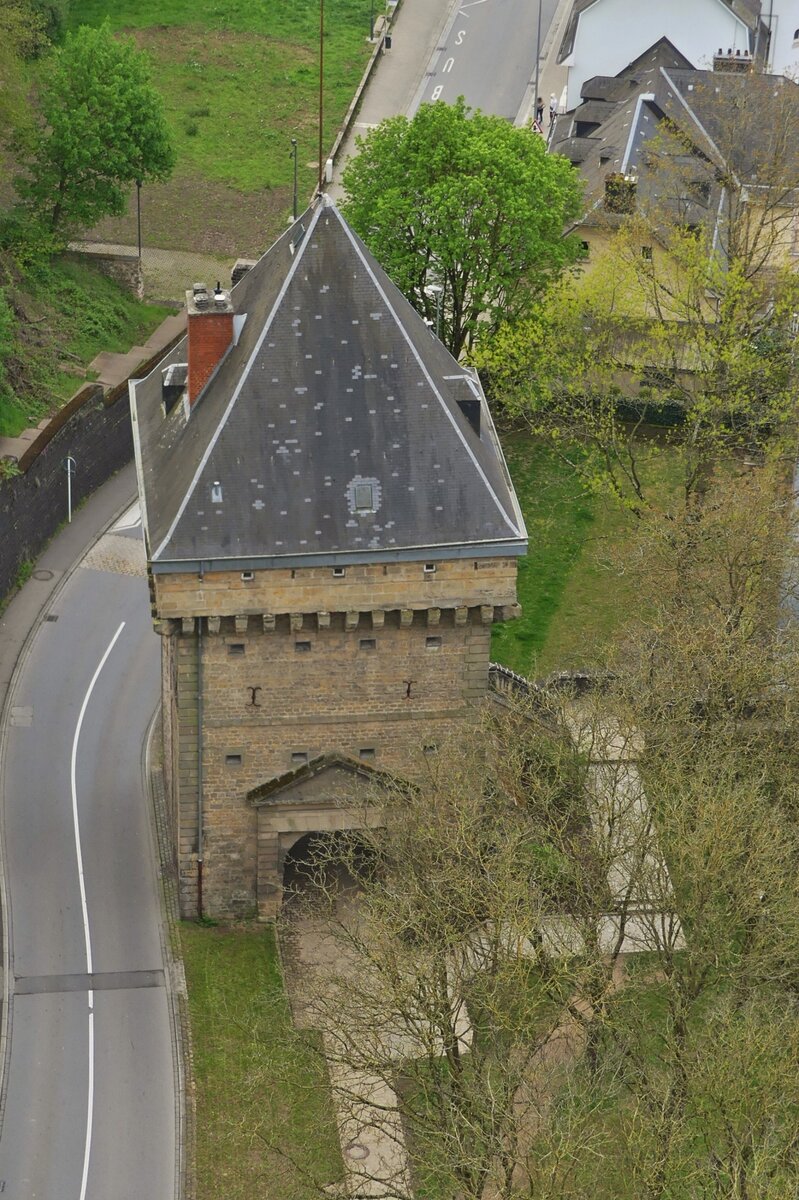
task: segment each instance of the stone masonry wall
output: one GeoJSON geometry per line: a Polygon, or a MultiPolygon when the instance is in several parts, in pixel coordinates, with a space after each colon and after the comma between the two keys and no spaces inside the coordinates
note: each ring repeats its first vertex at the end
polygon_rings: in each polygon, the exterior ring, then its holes
{"type": "MultiPolygon", "coordinates": [[[[448,738],[460,736],[487,687],[491,624],[482,621],[479,608],[458,624],[453,611],[443,612],[434,627],[420,611],[404,624],[399,612],[389,612],[378,629],[366,615],[355,624],[342,613],[332,614],[328,627],[306,620],[300,629],[288,617],[278,618],[273,632],[265,632],[261,619],[246,621],[222,620],[218,634],[203,633],[203,690],[204,912],[220,917],[253,915],[256,901],[256,813],[245,797],[250,789],[333,750],[410,778],[420,771],[425,747],[430,753],[448,738]]],[[[196,910],[197,715],[197,632],[172,634],[177,648],[178,783],[180,820],[179,846],[182,908],[187,916],[196,910]]]]}
{"type": "Polygon", "coordinates": [[[242,572],[208,572],[200,581],[196,573],[155,575],[156,607],[161,618],[270,613],[389,610],[406,607],[411,609],[469,607],[482,605],[509,606],[516,604],[516,558],[438,560],[430,559],[436,570],[425,572],[425,562],[374,563],[345,567],[343,576],[334,575],[332,567],[266,570],[253,572],[253,580],[242,579],[242,572]]]}

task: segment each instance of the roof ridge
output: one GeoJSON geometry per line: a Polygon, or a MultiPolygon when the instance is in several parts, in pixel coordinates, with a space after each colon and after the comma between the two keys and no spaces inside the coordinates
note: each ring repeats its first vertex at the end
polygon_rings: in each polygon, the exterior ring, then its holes
{"type": "Polygon", "coordinates": [[[520,538],[525,536],[518,526],[518,521],[509,516],[459,427],[435,383],[425,363],[395,310],[393,305],[363,252],[352,231],[334,203],[330,203],[327,210],[335,212],[340,224],[386,305],[396,325],[409,347],[442,409],[456,433],[474,466],[479,476],[505,522],[520,538]]]}
{"type": "Polygon", "coordinates": [[[268,317],[233,391],[232,395],[221,416],[215,431],[209,440],[195,470],[192,480],[164,537],[152,556],[156,560],[168,544],[193,494],[202,473],[236,402],[288,289],[296,273],[313,231],[326,204],[320,203],[302,239],[298,253],[295,253],[291,266],[282,284],[268,317]]]}

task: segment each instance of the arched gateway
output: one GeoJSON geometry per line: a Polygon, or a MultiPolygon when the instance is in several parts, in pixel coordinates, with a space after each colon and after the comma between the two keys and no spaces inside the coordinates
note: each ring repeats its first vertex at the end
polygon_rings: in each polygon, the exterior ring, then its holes
{"type": "Polygon", "coordinates": [[[146,378],[131,383],[132,420],[154,616],[162,637],[164,764],[184,915],[273,917],[280,901],[279,855],[294,834],[357,820],[354,794],[371,767],[411,779],[422,757],[448,738],[462,736],[487,688],[491,623],[516,616],[516,562],[526,548],[526,531],[478,378],[452,358],[326,198],[320,198],[229,291],[195,286],[187,295],[188,334],[146,378]]]}

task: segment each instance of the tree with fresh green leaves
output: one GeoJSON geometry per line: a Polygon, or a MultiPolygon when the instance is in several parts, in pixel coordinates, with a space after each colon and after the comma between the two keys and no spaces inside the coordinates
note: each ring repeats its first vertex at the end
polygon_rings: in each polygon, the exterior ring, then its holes
{"type": "Polygon", "coordinates": [[[421,106],[411,121],[403,116],[388,118],[359,141],[360,153],[349,161],[344,173],[344,214],[415,308],[434,326],[440,320],[442,339],[456,357],[472,346],[481,324],[492,330],[502,320],[512,320],[529,306],[530,300],[580,257],[580,242],[562,231],[581,211],[581,190],[578,178],[565,158],[547,154],[543,140],[529,128],[516,128],[504,119],[469,110],[461,97],[453,106],[439,102],[421,106]]]}
{"type": "Polygon", "coordinates": [[[731,454],[782,454],[793,445],[797,432],[796,394],[799,381],[794,325],[799,305],[799,276],[786,266],[749,276],[744,263],[720,263],[695,236],[673,231],[671,256],[652,261],[641,258],[640,243],[648,236],[638,220],[632,220],[612,238],[584,275],[563,277],[525,316],[480,339],[473,356],[493,400],[552,444],[592,491],[610,493],[639,516],[654,503],[640,471],[641,455],[655,448],[639,436],[646,422],[662,423],[661,444],[669,443],[677,453],[686,504],[700,495],[716,464],[731,454]]]}
{"type": "Polygon", "coordinates": [[[716,465],[730,454],[791,451],[796,441],[799,373],[795,349],[799,283],[792,258],[799,176],[795,131],[799,113],[799,87],[789,81],[747,76],[723,92],[708,86],[695,89],[692,102],[713,134],[712,153],[696,149],[696,129],[682,130],[666,120],[649,140],[634,212],[624,215],[594,205],[586,219],[598,241],[584,276],[562,278],[524,314],[481,339],[474,356],[495,400],[529,421],[534,431],[552,440],[592,489],[609,491],[639,515],[653,503],[639,473],[640,425],[648,421],[670,425],[664,435],[679,451],[686,502],[700,495],[716,465]]]}
{"type": "Polygon", "coordinates": [[[64,240],[108,215],[117,215],[124,211],[128,189],[135,182],[147,183],[166,178],[174,165],[174,154],[160,98],[151,81],[148,59],[129,38],[114,38],[107,23],[98,28],[81,27],[56,50],[45,71],[39,94],[42,124],[34,140],[27,175],[14,183],[26,209],[46,228],[64,240]]]}

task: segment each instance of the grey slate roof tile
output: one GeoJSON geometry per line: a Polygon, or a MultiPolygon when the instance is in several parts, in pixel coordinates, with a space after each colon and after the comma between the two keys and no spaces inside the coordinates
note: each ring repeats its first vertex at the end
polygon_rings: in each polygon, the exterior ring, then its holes
{"type": "Polygon", "coordinates": [[[161,370],[170,362],[186,361],[183,343],[134,389],[148,545],[154,564],[312,556],[382,555],[498,545],[507,553],[523,553],[527,534],[478,381],[449,355],[330,204],[321,203],[283,236],[232,291],[236,313],[247,315],[240,336],[198,398],[187,421],[181,404],[164,419],[160,405],[161,370]],[[467,394],[482,401],[482,430],[477,436],[456,401],[467,394]],[[366,509],[359,502],[368,494],[374,502],[366,509]],[[300,228],[307,230],[292,254],[300,228]]]}

